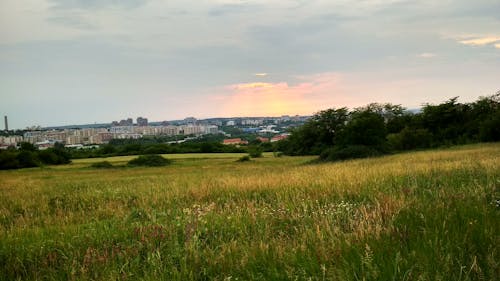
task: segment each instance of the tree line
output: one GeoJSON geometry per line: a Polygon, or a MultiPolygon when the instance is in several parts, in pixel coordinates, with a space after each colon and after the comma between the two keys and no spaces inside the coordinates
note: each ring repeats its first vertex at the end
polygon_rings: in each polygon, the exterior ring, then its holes
{"type": "Polygon", "coordinates": [[[31,143],[24,142],[20,144],[19,150],[13,147],[4,150],[0,150],[0,170],[5,169],[12,169],[36,167],[47,165],[54,165],[70,163],[70,155],[67,149],[60,143],[56,143],[53,148],[49,148],[44,150],[40,150],[31,143]]]}
{"type": "Polygon", "coordinates": [[[136,140],[119,140],[118,142],[110,141],[110,143],[103,145],[96,149],[73,149],[69,151],[72,159],[85,158],[108,157],[115,156],[136,155],[153,154],[165,154],[188,153],[228,153],[245,152],[245,149],[239,147],[224,145],[219,142],[207,141],[206,142],[192,141],[177,144],[157,143],[140,139],[136,140]]]}
{"type": "Polygon", "coordinates": [[[289,138],[280,142],[277,149],[288,155],[320,155],[320,160],[331,161],[372,156],[394,152],[476,142],[491,142],[500,140],[500,91],[494,95],[486,97],[480,97],[477,101],[470,103],[459,103],[457,97],[452,98],[440,104],[425,104],[420,111],[415,113],[407,110],[399,105],[373,103],[350,111],[346,108],[330,109],[322,111],[316,114],[304,125],[294,130],[289,138]]]}
{"type": "Polygon", "coordinates": [[[21,143],[19,149],[11,148],[0,152],[0,169],[12,169],[69,163],[70,159],[150,154],[199,153],[250,153],[256,155],[266,151],[272,151],[292,155],[318,155],[321,161],[331,161],[374,156],[395,152],[436,147],[447,145],[463,144],[479,142],[492,142],[500,140],[500,91],[494,95],[480,98],[473,103],[459,103],[457,96],[437,105],[426,104],[417,112],[409,111],[400,105],[374,103],[351,110],[344,108],[333,108],[319,112],[303,125],[292,130],[288,138],[275,143],[262,143],[253,137],[248,146],[239,147],[221,144],[222,135],[207,136],[182,143],[167,144],[172,138],[159,137],[138,139],[116,139],[95,149],[68,149],[58,142],[53,148],[39,150],[30,143],[21,143]]]}

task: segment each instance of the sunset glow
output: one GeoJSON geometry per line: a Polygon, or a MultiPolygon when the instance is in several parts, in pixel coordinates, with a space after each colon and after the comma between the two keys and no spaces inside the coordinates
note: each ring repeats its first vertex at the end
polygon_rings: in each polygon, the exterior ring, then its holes
{"type": "Polygon", "coordinates": [[[265,1],[209,0],[205,1],[115,0],[90,1],[86,0],[1,0],[0,5],[0,116],[8,115],[11,128],[23,128],[34,125],[47,126],[102,123],[129,116],[145,116],[155,121],[176,120],[191,116],[198,118],[211,118],[220,116],[281,115],[310,114],[333,107],[354,107],[373,102],[390,102],[417,109],[425,102],[441,102],[455,96],[466,102],[499,91],[500,63],[500,27],[498,15],[500,4],[496,1],[265,1]]]}
{"type": "Polygon", "coordinates": [[[227,88],[230,94],[229,101],[226,105],[224,111],[231,115],[239,114],[249,116],[277,116],[294,113],[297,114],[311,113],[314,109],[306,99],[307,91],[299,86],[291,87],[286,83],[245,83],[232,85],[227,88]]]}
{"type": "Polygon", "coordinates": [[[460,41],[460,43],[467,45],[477,46],[481,46],[490,44],[495,43],[500,41],[500,37],[498,36],[487,36],[489,37],[484,37],[469,39],[460,41]]]}

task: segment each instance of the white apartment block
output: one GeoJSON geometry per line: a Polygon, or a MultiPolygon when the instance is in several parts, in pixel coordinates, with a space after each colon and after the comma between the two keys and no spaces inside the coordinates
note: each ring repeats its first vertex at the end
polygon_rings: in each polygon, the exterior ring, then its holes
{"type": "Polygon", "coordinates": [[[87,144],[100,144],[105,143],[112,139],[137,139],[147,135],[153,136],[162,135],[170,136],[181,135],[191,135],[218,134],[218,126],[212,125],[201,125],[187,124],[189,125],[177,126],[170,125],[166,126],[116,126],[109,128],[96,128],[74,129],[43,131],[31,131],[25,132],[23,137],[19,136],[15,139],[9,139],[15,137],[4,137],[0,138],[0,144],[5,144],[17,143],[23,140],[34,144],[48,142],[63,142],[67,145],[87,144]]]}
{"type": "Polygon", "coordinates": [[[0,144],[8,146],[15,146],[19,143],[23,141],[23,136],[9,136],[5,137],[0,137],[0,144]]]}

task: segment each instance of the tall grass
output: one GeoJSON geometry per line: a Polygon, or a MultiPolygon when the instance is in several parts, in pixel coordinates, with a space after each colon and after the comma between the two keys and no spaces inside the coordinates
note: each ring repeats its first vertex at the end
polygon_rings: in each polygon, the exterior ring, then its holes
{"type": "Polygon", "coordinates": [[[89,168],[90,161],[61,167],[0,172],[0,280],[159,280],[475,280],[496,280],[500,274],[500,206],[500,144],[484,144],[337,163],[307,165],[311,157],[273,157],[269,155],[246,163],[234,162],[239,156],[219,158],[176,158],[171,166],[154,168],[119,168],[106,170],[89,168]]]}

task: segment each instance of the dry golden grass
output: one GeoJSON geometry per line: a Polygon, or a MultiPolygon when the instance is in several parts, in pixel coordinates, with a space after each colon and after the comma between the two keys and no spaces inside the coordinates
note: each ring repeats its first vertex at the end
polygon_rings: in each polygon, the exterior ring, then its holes
{"type": "MultiPolygon", "coordinates": [[[[355,279],[352,270],[358,267],[360,276],[373,279],[396,278],[418,279],[453,278],[466,275],[455,270],[458,265],[481,268],[467,276],[494,276],[498,269],[498,237],[490,237],[499,228],[491,222],[498,218],[498,211],[490,204],[498,192],[500,169],[500,144],[482,144],[441,150],[407,153],[377,158],[324,164],[308,164],[314,157],[265,157],[242,163],[235,162],[241,155],[165,155],[175,160],[172,165],[158,168],[138,168],[120,167],[102,170],[89,168],[90,164],[104,159],[84,159],[65,166],[0,172],[0,258],[5,266],[3,276],[30,279],[45,276],[60,279],[78,278],[111,279],[133,278],[146,279],[223,279],[233,275],[245,279],[355,279]],[[463,243],[476,243],[472,260],[443,239],[463,243]],[[433,259],[442,266],[450,266],[443,274],[430,268],[433,259]],[[438,240],[434,253],[426,241],[420,241],[420,236],[438,240]],[[463,229],[462,220],[474,236],[460,240],[463,229]],[[442,237],[441,228],[448,232],[448,237],[442,237]],[[462,208],[468,212],[456,217],[462,208]]],[[[127,162],[131,157],[115,157],[107,160],[116,165],[127,162]]]]}

